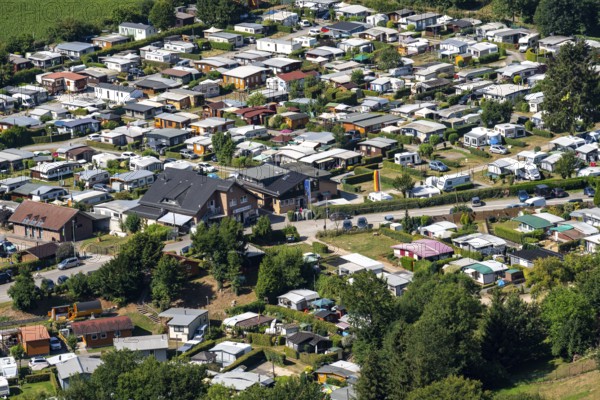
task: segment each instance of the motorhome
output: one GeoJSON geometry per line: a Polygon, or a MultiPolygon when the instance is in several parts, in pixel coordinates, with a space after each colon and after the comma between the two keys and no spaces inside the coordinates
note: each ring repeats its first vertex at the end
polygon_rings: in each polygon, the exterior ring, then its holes
{"type": "Polygon", "coordinates": [[[527,164],[524,169],[524,174],[523,178],[532,181],[539,180],[541,179],[541,175],[536,165],[531,164],[527,164]]]}
{"type": "Polygon", "coordinates": [[[0,377],[0,396],[4,397],[2,398],[7,398],[10,394],[10,389],[8,381],[5,377],[0,377]]]}
{"type": "Polygon", "coordinates": [[[393,196],[383,192],[373,192],[369,193],[368,198],[371,201],[376,202],[389,200],[393,200],[393,196]]]}
{"type": "Polygon", "coordinates": [[[458,186],[470,183],[471,181],[471,177],[469,173],[464,172],[460,172],[455,174],[450,174],[439,177],[432,176],[426,179],[426,184],[432,186],[436,187],[442,191],[452,191],[458,186]]]}
{"type": "Polygon", "coordinates": [[[416,152],[404,152],[402,153],[398,153],[394,155],[394,159],[396,164],[402,165],[405,166],[414,165],[418,165],[422,163],[422,161],[420,155],[416,152]]]}
{"type": "Polygon", "coordinates": [[[540,37],[539,33],[532,33],[530,34],[520,38],[518,42],[519,46],[519,52],[523,53],[527,51],[528,49],[533,48],[537,45],[540,37]]]}

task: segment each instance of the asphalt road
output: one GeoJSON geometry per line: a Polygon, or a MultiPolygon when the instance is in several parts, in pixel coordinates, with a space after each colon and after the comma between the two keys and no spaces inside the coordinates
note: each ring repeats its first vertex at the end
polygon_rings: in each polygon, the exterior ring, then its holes
{"type": "MultiPolygon", "coordinates": [[[[41,279],[45,278],[53,280],[56,284],[58,276],[64,275],[69,276],[82,272],[85,273],[94,271],[98,269],[106,262],[112,258],[111,256],[92,255],[82,261],[82,265],[71,269],[61,271],[57,269],[46,271],[40,273],[41,277],[35,279],[37,285],[41,284],[41,279]]],[[[11,300],[7,292],[10,286],[12,286],[13,282],[0,285],[0,303],[7,302],[11,300]]]]}

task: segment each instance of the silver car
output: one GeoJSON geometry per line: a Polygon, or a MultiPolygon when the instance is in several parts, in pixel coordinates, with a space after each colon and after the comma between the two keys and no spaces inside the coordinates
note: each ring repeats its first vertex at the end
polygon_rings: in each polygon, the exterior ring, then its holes
{"type": "Polygon", "coordinates": [[[58,270],[63,270],[77,267],[80,263],[78,259],[79,258],[73,257],[62,260],[58,265],[58,270]]]}

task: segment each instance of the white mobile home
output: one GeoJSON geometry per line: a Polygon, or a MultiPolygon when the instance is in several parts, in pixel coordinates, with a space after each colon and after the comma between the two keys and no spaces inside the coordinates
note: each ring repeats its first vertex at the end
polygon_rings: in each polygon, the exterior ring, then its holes
{"type": "Polygon", "coordinates": [[[401,165],[405,166],[414,165],[418,165],[422,163],[422,160],[420,156],[417,152],[404,152],[402,153],[397,153],[394,155],[394,159],[395,163],[401,165]]]}
{"type": "Polygon", "coordinates": [[[433,176],[426,179],[426,184],[432,186],[436,187],[442,191],[452,191],[458,186],[470,183],[471,181],[471,176],[467,173],[460,172],[455,174],[450,174],[439,177],[433,176]]]}

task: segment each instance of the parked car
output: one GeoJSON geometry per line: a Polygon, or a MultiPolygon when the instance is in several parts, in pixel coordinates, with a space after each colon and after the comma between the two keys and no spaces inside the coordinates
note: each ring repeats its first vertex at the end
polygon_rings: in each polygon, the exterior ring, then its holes
{"type": "Polygon", "coordinates": [[[352,221],[347,219],[343,221],[342,228],[345,231],[349,231],[353,229],[352,221]]]}
{"type": "Polygon", "coordinates": [[[173,162],[175,162],[178,160],[174,158],[166,158],[164,161],[165,164],[173,162]]]}
{"type": "Polygon", "coordinates": [[[561,198],[568,197],[568,193],[562,188],[555,188],[551,190],[552,197],[558,198],[561,198]]]}
{"type": "Polygon", "coordinates": [[[483,205],[482,201],[481,201],[480,197],[476,196],[471,199],[471,205],[474,207],[479,207],[483,205]]]}
{"type": "Polygon", "coordinates": [[[392,215],[386,215],[385,217],[384,215],[384,220],[390,222],[394,220],[394,216],[392,215]]]}
{"type": "Polygon", "coordinates": [[[588,196],[589,197],[594,197],[595,195],[595,190],[593,187],[589,186],[586,186],[583,191],[584,195],[588,196]]]}
{"type": "Polygon", "coordinates": [[[491,145],[490,148],[490,153],[501,154],[507,154],[509,153],[508,149],[501,145],[491,145]]]}
{"type": "Polygon", "coordinates": [[[60,285],[64,284],[70,278],[65,275],[62,275],[57,278],[57,284],[60,285]]]}
{"type": "Polygon", "coordinates": [[[448,166],[446,166],[443,162],[436,160],[429,162],[429,168],[432,170],[441,172],[445,172],[449,170],[448,166]]]}
{"type": "Polygon", "coordinates": [[[517,203],[515,204],[509,204],[505,206],[505,209],[517,208],[521,207],[525,207],[528,205],[524,203],[517,203]]]}
{"type": "Polygon", "coordinates": [[[305,20],[300,21],[299,25],[302,27],[308,27],[312,26],[311,22],[305,19],[305,20]]]}
{"type": "Polygon", "coordinates": [[[208,163],[204,163],[202,162],[197,164],[196,169],[201,169],[203,172],[208,173],[212,173],[217,171],[217,169],[212,165],[208,163]]]}
{"type": "Polygon", "coordinates": [[[4,272],[0,272],[0,284],[10,283],[8,282],[10,282],[12,278],[8,273],[4,272]]]}
{"type": "Polygon", "coordinates": [[[52,336],[54,337],[50,337],[50,349],[52,350],[56,350],[58,351],[62,349],[62,344],[61,340],[56,337],[52,336]]]}
{"type": "Polygon", "coordinates": [[[31,358],[28,364],[29,368],[33,370],[39,370],[48,367],[49,365],[48,361],[43,357],[39,356],[34,356],[36,357],[31,358]]]}
{"type": "Polygon", "coordinates": [[[40,288],[42,285],[46,287],[48,291],[53,291],[56,285],[55,284],[53,280],[45,278],[41,279],[40,288]]]}
{"type": "Polygon", "coordinates": [[[127,158],[127,159],[136,157],[137,156],[136,153],[132,152],[124,152],[121,154],[121,158],[127,158]]]}
{"type": "Polygon", "coordinates": [[[311,28],[308,33],[310,37],[311,36],[318,36],[322,33],[320,29],[316,28],[311,28]]]}
{"type": "Polygon", "coordinates": [[[113,193],[115,190],[110,187],[109,185],[105,184],[94,184],[92,187],[93,190],[96,190],[108,193],[113,193]]]}
{"type": "Polygon", "coordinates": [[[244,38],[245,43],[250,44],[255,44],[256,42],[256,38],[252,36],[251,36],[244,38]]]}
{"type": "Polygon", "coordinates": [[[180,151],[180,155],[184,158],[189,159],[196,159],[200,157],[190,149],[184,149],[180,151]]]}
{"type": "Polygon", "coordinates": [[[579,198],[575,198],[574,199],[570,199],[569,198],[568,203],[583,203],[583,199],[579,198]]]}
{"type": "Polygon", "coordinates": [[[360,230],[367,229],[369,226],[368,222],[366,218],[366,217],[359,217],[357,221],[357,225],[358,229],[362,229],[360,230]]]}
{"type": "Polygon", "coordinates": [[[60,270],[66,270],[64,269],[74,268],[80,265],[79,259],[75,257],[71,257],[63,260],[59,263],[57,268],[60,270]]]}
{"type": "Polygon", "coordinates": [[[342,220],[351,219],[351,216],[348,214],[341,212],[334,212],[336,213],[332,213],[329,218],[330,218],[331,221],[338,221],[342,220]]]}
{"type": "Polygon", "coordinates": [[[529,194],[524,190],[519,190],[517,194],[517,196],[520,202],[525,202],[528,198],[529,200],[529,194]]]}
{"type": "Polygon", "coordinates": [[[96,142],[100,142],[101,141],[101,137],[100,134],[91,134],[87,136],[87,140],[96,142]]]}

